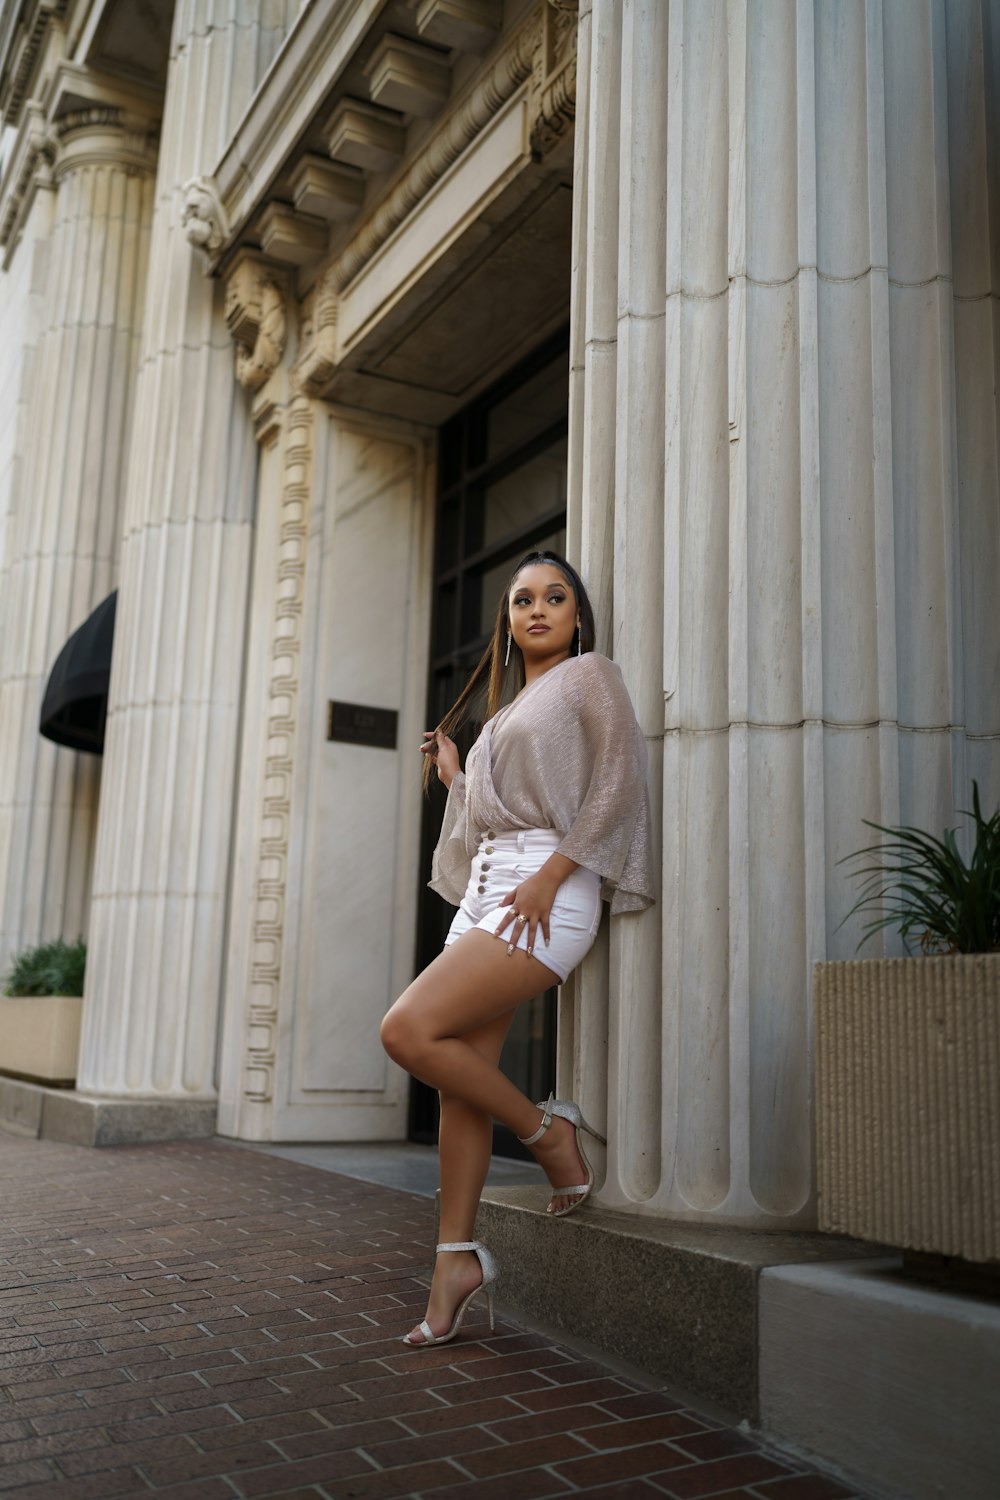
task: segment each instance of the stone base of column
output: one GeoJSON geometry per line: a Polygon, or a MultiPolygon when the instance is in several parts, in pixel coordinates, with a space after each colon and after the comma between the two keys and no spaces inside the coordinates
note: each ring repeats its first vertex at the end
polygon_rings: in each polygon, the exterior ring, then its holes
{"type": "Polygon", "coordinates": [[[128,1099],[85,1095],[0,1077],[0,1128],[14,1133],[85,1146],[102,1147],[210,1137],[215,1134],[217,1105],[214,1101],[128,1099]]]}
{"type": "Polygon", "coordinates": [[[880,1252],[852,1239],[802,1232],[776,1234],[621,1215],[590,1207],[555,1224],[547,1217],[538,1187],[487,1189],[474,1230],[497,1257],[501,1276],[496,1298],[509,1311],[550,1331],[563,1332],[663,1379],[690,1395],[716,1403],[729,1415],[756,1423],[759,1418],[759,1324],[760,1272],[772,1266],[863,1259],[880,1252]]]}

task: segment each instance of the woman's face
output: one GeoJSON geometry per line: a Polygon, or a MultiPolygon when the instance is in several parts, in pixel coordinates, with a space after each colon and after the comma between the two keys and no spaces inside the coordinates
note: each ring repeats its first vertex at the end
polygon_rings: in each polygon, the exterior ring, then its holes
{"type": "Polygon", "coordinates": [[[559,568],[551,564],[541,563],[528,566],[519,573],[508,596],[510,626],[514,641],[521,650],[527,662],[555,662],[569,655],[578,620],[578,613],[574,592],[559,568]]]}

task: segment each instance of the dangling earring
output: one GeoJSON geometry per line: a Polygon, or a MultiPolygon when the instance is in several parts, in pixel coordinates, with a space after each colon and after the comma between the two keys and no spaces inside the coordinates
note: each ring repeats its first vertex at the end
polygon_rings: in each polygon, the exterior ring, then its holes
{"type": "Polygon", "coordinates": [[[504,663],[505,667],[509,666],[511,643],[511,633],[508,629],[507,636],[507,643],[504,663]]]}
{"type": "Polygon", "coordinates": [[[582,642],[581,637],[582,633],[578,622],[577,631],[577,649],[576,653],[578,656],[582,654],[582,642]]]}

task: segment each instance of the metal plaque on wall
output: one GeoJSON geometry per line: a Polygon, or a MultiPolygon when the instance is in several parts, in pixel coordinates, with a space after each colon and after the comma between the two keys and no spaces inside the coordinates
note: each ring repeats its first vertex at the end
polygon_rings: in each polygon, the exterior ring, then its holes
{"type": "Polygon", "coordinates": [[[395,749],[397,744],[397,726],[398,714],[396,710],[335,701],[328,701],[327,740],[358,744],[387,749],[395,749]]]}

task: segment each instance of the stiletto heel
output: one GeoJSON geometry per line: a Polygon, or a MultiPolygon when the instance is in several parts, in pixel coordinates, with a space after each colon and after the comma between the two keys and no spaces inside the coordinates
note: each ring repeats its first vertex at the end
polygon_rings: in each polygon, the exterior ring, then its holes
{"type": "Polygon", "coordinates": [[[403,1336],[402,1341],[410,1348],[423,1348],[448,1342],[456,1336],[460,1329],[466,1312],[477,1296],[486,1295],[491,1333],[495,1330],[492,1285],[497,1275],[496,1263],[490,1251],[480,1242],[451,1242],[437,1244],[436,1252],[474,1251],[481,1265],[483,1276],[481,1283],[465,1296],[457,1308],[450,1327],[444,1335],[436,1336],[425,1319],[419,1324],[419,1330],[423,1337],[419,1343],[412,1340],[409,1334],[403,1336]]]}
{"type": "Polygon", "coordinates": [[[589,1134],[602,1145],[606,1145],[606,1138],[585,1120],[580,1109],[574,1102],[557,1100],[550,1094],[548,1101],[538,1105],[544,1114],[537,1132],[526,1138],[518,1138],[523,1145],[530,1146],[536,1143],[551,1127],[554,1116],[566,1119],[574,1127],[576,1148],[587,1173],[587,1182],[583,1184],[552,1188],[551,1198],[569,1197],[573,1200],[564,1208],[553,1211],[550,1206],[549,1211],[554,1217],[567,1215],[581,1206],[592,1191],[595,1179],[593,1167],[584,1149],[580,1133],[589,1134]]]}

